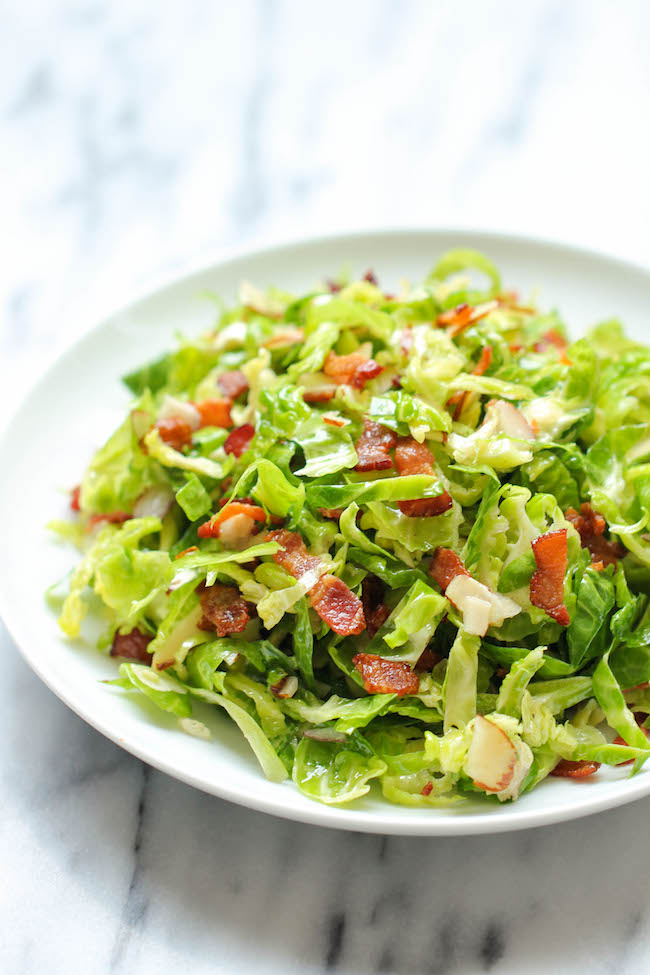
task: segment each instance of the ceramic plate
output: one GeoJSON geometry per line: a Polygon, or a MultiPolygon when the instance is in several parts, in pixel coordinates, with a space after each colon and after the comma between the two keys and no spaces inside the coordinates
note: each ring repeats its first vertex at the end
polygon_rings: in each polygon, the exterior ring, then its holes
{"type": "Polygon", "coordinates": [[[266,781],[238,730],[218,713],[207,719],[215,734],[209,743],[180,732],[174,718],[142,708],[142,702],[98,682],[116,675],[116,663],[93,649],[63,639],[41,593],[73,565],[76,553],[47,535],[45,521],[66,515],[69,488],[76,483],[92,453],[124,415],[129,398],[118,377],[169,347],[175,332],[196,333],[212,324],[215,308],[204,296],[210,290],[233,300],[241,278],[300,291],[345,267],[358,274],[372,267],[389,290],[403,277],[418,281],[444,250],[463,245],[485,251],[501,270],[504,282],[525,295],[537,288],[541,307],[558,307],[575,337],[595,321],[618,315],[635,338],[649,340],[650,271],[597,254],[532,239],[463,231],[392,231],[315,239],[237,255],[168,283],[114,312],[67,351],[32,391],[11,422],[0,444],[0,510],[3,515],[3,557],[0,561],[0,610],[12,635],[31,667],[63,701],[100,732],[153,766],[212,794],[275,815],[337,828],[401,834],[444,835],[506,831],[565,820],[615,806],[650,793],[650,769],[629,780],[626,769],[602,769],[594,778],[582,783],[552,778],[514,804],[491,808],[469,804],[456,811],[420,810],[391,805],[372,794],[346,808],[326,807],[305,798],[290,781],[278,785],[266,781]]]}

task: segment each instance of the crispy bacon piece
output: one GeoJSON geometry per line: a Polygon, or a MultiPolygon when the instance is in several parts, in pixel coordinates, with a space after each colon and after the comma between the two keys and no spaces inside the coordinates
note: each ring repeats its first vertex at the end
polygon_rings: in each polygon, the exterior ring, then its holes
{"type": "Polygon", "coordinates": [[[302,538],[298,533],[289,531],[285,529],[271,530],[266,536],[266,540],[276,542],[283,547],[272,556],[275,562],[296,578],[300,578],[305,572],[318,568],[321,558],[309,554],[302,538]]]}
{"type": "Polygon", "coordinates": [[[303,394],[303,398],[306,403],[319,403],[328,402],[333,399],[336,393],[336,386],[330,385],[322,384],[324,385],[304,390],[303,394]]]}
{"type": "Polygon", "coordinates": [[[362,603],[358,598],[341,579],[330,574],[326,574],[320,578],[312,588],[309,593],[313,607],[322,620],[327,623],[334,632],[342,636],[357,635],[363,631],[366,625],[362,603]]]}
{"type": "Polygon", "coordinates": [[[224,450],[226,454],[233,454],[238,458],[249,449],[252,440],[256,430],[252,424],[247,423],[232,430],[227,437],[224,444],[224,450]]]}
{"type": "Polygon", "coordinates": [[[443,657],[427,648],[423,652],[415,665],[415,669],[418,673],[422,671],[429,672],[436,666],[443,657]]]}
{"type": "Polygon", "coordinates": [[[384,371],[384,367],[379,365],[375,360],[370,359],[358,367],[355,372],[353,377],[352,384],[355,388],[364,389],[367,382],[376,377],[384,371]]]}
{"type": "Polygon", "coordinates": [[[198,538],[215,538],[219,537],[221,526],[225,521],[237,515],[243,515],[254,521],[266,522],[266,515],[263,509],[259,506],[238,501],[232,501],[221,508],[219,512],[214,515],[207,521],[200,525],[197,531],[198,538]]]}
{"type": "MultiPolygon", "coordinates": [[[[411,437],[400,437],[397,441],[395,452],[395,465],[400,475],[421,474],[434,474],[433,459],[428,447],[424,443],[420,444],[411,437]]],[[[451,509],[453,502],[449,492],[445,491],[436,497],[421,499],[399,501],[398,505],[402,513],[410,517],[430,517],[439,515],[451,509]]]]}
{"type": "MultiPolygon", "coordinates": [[[[472,394],[468,391],[461,390],[453,394],[445,405],[453,412],[452,416],[454,421],[457,421],[460,417],[464,408],[472,394]]],[[[482,350],[479,360],[472,372],[475,375],[483,375],[491,364],[493,356],[493,350],[492,346],[485,346],[482,350]]]]}
{"type": "Polygon", "coordinates": [[[368,635],[372,638],[389,616],[390,612],[383,602],[384,592],[384,587],[380,579],[374,575],[367,575],[362,582],[362,602],[368,635]]]}
{"type": "Polygon", "coordinates": [[[363,276],[363,280],[377,287],[378,287],[378,281],[373,271],[370,269],[365,272],[363,276]]]}
{"type": "Polygon", "coordinates": [[[323,372],[332,379],[337,385],[348,384],[360,389],[365,387],[366,382],[380,374],[384,368],[362,352],[358,351],[341,356],[329,351],[323,366],[323,372]]]}
{"type": "Polygon", "coordinates": [[[570,619],[568,612],[563,602],[564,578],[567,565],[567,529],[562,529],[555,531],[550,531],[540,536],[531,543],[537,567],[530,581],[530,598],[533,605],[543,609],[550,616],[563,626],[568,626],[570,619]]]}
{"type": "Polygon", "coordinates": [[[121,524],[131,519],[133,515],[123,511],[118,510],[113,512],[101,514],[94,514],[89,517],[88,522],[88,528],[91,529],[97,525],[100,522],[104,521],[110,524],[121,524]]]}
{"type": "Polygon", "coordinates": [[[201,417],[201,426],[214,426],[223,428],[227,428],[232,425],[231,412],[232,401],[228,398],[226,399],[208,399],[194,404],[201,417]]]}
{"type": "Polygon", "coordinates": [[[362,677],[365,689],[371,694],[395,694],[399,697],[416,694],[419,688],[419,678],[407,663],[400,661],[391,661],[374,654],[362,653],[353,656],[353,663],[362,677]]]}
{"type": "Polygon", "coordinates": [[[122,634],[118,632],[114,635],[110,653],[111,657],[119,657],[127,660],[136,661],[144,663],[150,663],[152,655],[148,652],[147,648],[153,637],[140,631],[137,627],[128,633],[122,634]]]}
{"type": "Polygon", "coordinates": [[[180,451],[185,446],[191,443],[192,439],[192,427],[188,422],[178,417],[169,417],[157,421],[155,426],[159,433],[161,439],[174,449],[180,451]]]}
{"type": "Polygon", "coordinates": [[[496,300],[491,300],[476,306],[473,306],[463,303],[438,315],[437,320],[438,327],[446,327],[451,338],[455,337],[471,325],[485,317],[497,308],[500,303],[496,300]]]}
{"type": "Polygon", "coordinates": [[[431,793],[433,789],[433,782],[429,782],[421,789],[421,796],[428,797],[431,793]]]}
{"type": "Polygon", "coordinates": [[[81,487],[82,486],[78,485],[71,490],[70,506],[71,510],[76,512],[80,512],[80,495],[81,487]]]}
{"type": "MultiPolygon", "coordinates": [[[[348,635],[359,634],[366,627],[362,603],[343,581],[332,575],[326,574],[319,579],[309,592],[313,607],[320,617],[339,635],[348,635]]],[[[278,542],[284,548],[273,555],[274,561],[298,580],[306,571],[318,569],[321,561],[319,557],[310,555],[301,536],[297,533],[282,529],[270,531],[266,536],[267,540],[278,542]]]]}
{"type": "Polygon", "coordinates": [[[591,554],[594,569],[599,562],[604,566],[611,564],[616,565],[617,561],[625,555],[625,548],[618,542],[607,540],[604,536],[606,525],[604,517],[595,511],[589,503],[582,503],[579,514],[574,508],[569,508],[565,514],[566,519],[575,527],[579,534],[583,548],[588,548],[591,554]]]}
{"type": "Polygon", "coordinates": [[[395,432],[379,423],[364,417],[363,426],[363,431],[355,446],[359,458],[355,470],[362,471],[384,470],[392,468],[393,462],[388,452],[397,445],[397,436],[395,432]]]}
{"type": "Polygon", "coordinates": [[[318,510],[322,517],[332,520],[338,520],[343,513],[344,509],[340,508],[333,509],[319,508],[318,510]]]}
{"type": "Polygon", "coordinates": [[[249,389],[249,383],[244,373],[238,370],[233,370],[222,374],[218,377],[217,382],[225,397],[233,400],[244,393],[249,389]]]}
{"type": "Polygon", "coordinates": [[[459,556],[453,550],[439,546],[435,551],[431,562],[428,571],[431,576],[440,587],[444,593],[453,578],[459,575],[470,575],[459,556]]]}
{"type": "Polygon", "coordinates": [[[236,587],[218,584],[203,589],[200,595],[200,599],[203,615],[198,625],[201,630],[215,631],[219,637],[227,636],[244,630],[250,619],[249,608],[236,587]]]}
{"type": "Polygon", "coordinates": [[[586,760],[576,761],[561,759],[555,767],[550,773],[551,776],[579,779],[585,778],[594,774],[599,768],[601,764],[600,762],[586,760]]]}

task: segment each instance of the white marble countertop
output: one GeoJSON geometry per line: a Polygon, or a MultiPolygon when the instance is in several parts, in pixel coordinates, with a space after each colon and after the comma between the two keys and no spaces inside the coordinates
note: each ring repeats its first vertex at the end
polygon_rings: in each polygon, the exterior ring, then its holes
{"type": "MultiPolygon", "coordinates": [[[[378,225],[466,225],[524,231],[584,243],[650,263],[650,6],[639,2],[404,2],[312,3],[121,0],[28,0],[4,6],[0,88],[2,259],[0,263],[0,407],[5,413],[27,382],[83,324],[78,310],[98,301],[114,301],[149,277],[213,249],[304,233],[378,225]]],[[[647,818],[650,800],[574,823],[492,838],[418,840],[346,834],[279,821],[213,799],[152,771],[86,726],[30,673],[0,624],[3,681],[0,685],[1,884],[0,970],[15,975],[242,972],[453,973],[637,973],[650,968],[647,818]]]]}

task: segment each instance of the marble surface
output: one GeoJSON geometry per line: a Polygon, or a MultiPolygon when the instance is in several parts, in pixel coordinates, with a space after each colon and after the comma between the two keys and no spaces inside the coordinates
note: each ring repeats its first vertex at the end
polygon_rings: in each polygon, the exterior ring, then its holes
{"type": "MultiPolygon", "coordinates": [[[[32,376],[85,324],[88,307],[114,302],[153,276],[223,246],[361,226],[446,224],[503,228],[559,237],[650,263],[650,6],[639,2],[399,3],[388,0],[319,3],[121,0],[27,0],[2,5],[0,92],[2,259],[0,263],[0,409],[4,415],[32,376]]],[[[578,822],[492,838],[421,840],[344,834],[275,820],[198,793],[146,767],[86,726],[38,681],[0,627],[3,679],[0,686],[2,812],[0,819],[0,971],[19,975],[67,973],[277,972],[534,973],[637,973],[650,967],[647,821],[650,800],[578,822]]]]}

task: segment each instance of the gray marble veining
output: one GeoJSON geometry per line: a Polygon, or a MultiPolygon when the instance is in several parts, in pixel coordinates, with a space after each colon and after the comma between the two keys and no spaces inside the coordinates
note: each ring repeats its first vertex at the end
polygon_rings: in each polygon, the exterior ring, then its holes
{"type": "MultiPolygon", "coordinates": [[[[272,0],[162,4],[147,0],[32,0],[3,8],[0,102],[2,250],[0,265],[0,407],[6,411],[31,377],[77,329],[75,312],[91,295],[115,299],[149,276],[215,247],[296,234],[383,224],[465,224],[535,232],[595,245],[647,262],[650,256],[650,8],[640,0],[615,5],[587,0],[441,4],[388,0],[297,4],[272,0]]],[[[1,787],[0,970],[14,975],[179,972],[499,973],[639,973],[650,965],[648,800],[582,821],[507,836],[428,840],[340,833],[276,820],[213,799],[149,769],[82,723],[31,674],[0,627],[3,679],[0,685],[1,787]]]]}

